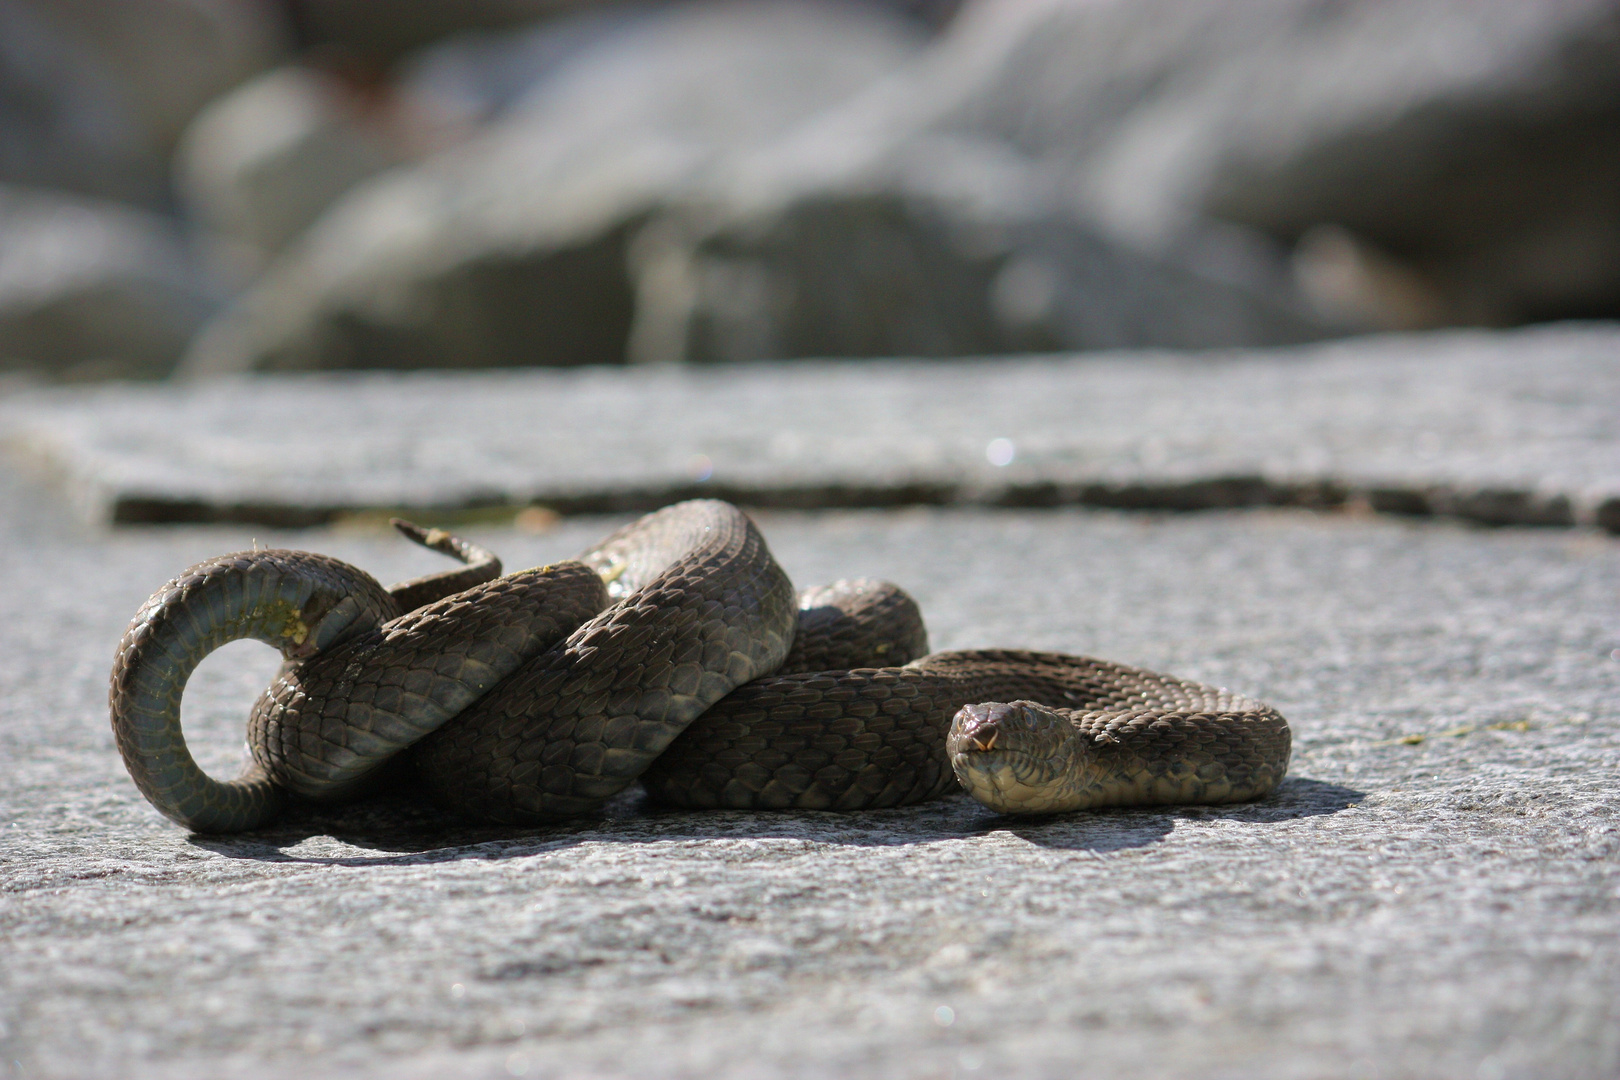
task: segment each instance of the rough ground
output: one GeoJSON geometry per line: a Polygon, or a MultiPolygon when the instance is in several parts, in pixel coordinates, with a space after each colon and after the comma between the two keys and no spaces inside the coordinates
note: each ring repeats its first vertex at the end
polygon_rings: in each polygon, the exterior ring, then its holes
{"type": "MultiPolygon", "coordinates": [[[[8,471],[0,477],[0,955],[0,1076],[19,1077],[757,1077],[1610,1078],[1620,1067],[1620,539],[1590,529],[1500,529],[1293,510],[1166,516],[1087,510],[936,509],[759,515],[767,537],[797,582],[885,574],[912,588],[930,617],[936,647],[1008,644],[1096,653],[1234,687],[1276,703],[1294,724],[1298,747],[1289,779],[1275,797],[1244,807],[1087,813],[1041,821],[1005,820],[960,797],[910,809],[861,814],[668,814],[628,800],[600,819],[533,831],[466,827],[396,803],[296,814],[269,831],[233,839],[193,837],[155,815],[124,776],[106,722],[104,681],[115,639],[146,594],[190,561],[253,543],[307,546],[356,560],[389,581],[432,566],[428,556],[381,532],[322,530],[283,534],[226,526],[90,531],[51,494],[8,471]]],[[[267,648],[240,643],[211,658],[192,685],[187,716],[206,766],[229,770],[247,702],[275,665],[267,648]]],[[[515,567],[573,552],[613,523],[579,518],[546,533],[479,531],[515,567]]]]}
{"type": "Polygon", "coordinates": [[[377,505],[433,510],[538,502],[569,511],[648,509],[694,494],[728,495],[758,505],[799,508],[913,503],[1154,507],[1363,504],[1410,513],[1438,513],[1502,524],[1620,523],[1620,325],[1570,324],[1503,333],[1465,332],[1360,339],[1305,348],[1216,353],[1123,353],[959,361],[841,362],[329,377],[41,391],[0,399],[0,441],[49,464],[89,518],[130,522],[201,520],[306,525],[377,505]]]}
{"type": "MultiPolygon", "coordinates": [[[[1620,508],[1620,333],[1600,326],[1365,341],[1299,352],[917,364],[354,378],[18,392],[0,402],[0,432],[32,453],[0,465],[0,927],[0,1077],[890,1077],[1614,1080],[1620,1066],[1620,542],[1601,507],[1620,508]],[[814,502],[932,498],[939,506],[756,514],[796,582],[885,575],[916,593],[939,648],[1004,645],[1086,652],[1229,686],[1279,705],[1297,735],[1291,776],[1273,797],[1248,806],[1003,819],[964,799],[859,815],[665,813],[628,796],[600,818],[531,831],[464,826],[403,802],[295,812],[268,831],[236,838],[191,837],[150,810],[123,772],[106,720],[105,677],[123,625],[150,591],[193,561],[256,543],[308,547],[351,559],[392,581],[433,567],[433,558],[351,511],[385,503],[512,506],[569,483],[578,508],[720,489],[814,502]],[[1345,495],[1331,510],[1257,509],[1176,515],[1079,507],[989,508],[1039,494],[1224,492],[1243,474],[1278,492],[1301,480],[1345,495]],[[265,525],[96,526],[138,495],[156,518],[306,514],[330,527],[277,534],[265,525]],[[1379,491],[1416,499],[1382,506],[1451,516],[1377,515],[1379,491]],[[1483,529],[1468,518],[1563,525],[1483,529]],[[1013,461],[992,464],[995,439],[1010,440],[1013,461]]],[[[239,642],[204,663],[187,696],[187,725],[205,767],[234,771],[248,704],[276,666],[268,648],[239,642]]],[[[622,519],[526,514],[474,532],[517,568],[575,553],[622,519]]]]}

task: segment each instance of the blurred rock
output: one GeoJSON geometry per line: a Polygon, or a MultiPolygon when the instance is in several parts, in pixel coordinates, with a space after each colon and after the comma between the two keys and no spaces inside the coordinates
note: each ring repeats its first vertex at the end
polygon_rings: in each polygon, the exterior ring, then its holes
{"type": "Polygon", "coordinates": [[[31,372],[48,377],[69,379],[160,376],[170,371],[188,340],[209,313],[210,304],[176,236],[162,219],[128,207],[37,190],[0,186],[0,370],[31,372]]]}
{"type": "Polygon", "coordinates": [[[1357,289],[1365,325],[1410,326],[1413,320],[1500,322],[1620,312],[1620,19],[1615,0],[1405,0],[1251,0],[1241,4],[1176,0],[1043,0],[1015,5],[984,0],[965,9],[936,56],[931,78],[918,92],[931,124],[1002,138],[1068,173],[1071,199],[1113,233],[1150,250],[1172,249],[1184,231],[1206,217],[1242,223],[1290,244],[1323,224],[1336,227],[1363,270],[1378,267],[1357,289]],[[1438,300],[1438,309],[1414,317],[1413,300],[1420,295],[1438,300]]]}
{"type": "Polygon", "coordinates": [[[600,6],[520,35],[445,43],[406,68],[396,87],[480,136],[419,166],[369,180],[336,204],[239,305],[196,342],[186,369],[205,373],[263,368],[462,366],[907,353],[921,355],[1153,345],[1200,347],[1277,343],[1340,332],[1620,314],[1620,0],[1242,0],[977,0],[926,46],[911,4],[683,2],[600,6]]]}
{"type": "Polygon", "coordinates": [[[161,168],[156,150],[131,108],[123,89],[94,56],[17,0],[0,0],[0,181],[68,188],[93,194],[135,200],[152,200],[160,191],[161,168]]]}
{"type": "Polygon", "coordinates": [[[288,67],[263,75],[214,102],[189,128],[177,158],[177,184],[191,214],[248,269],[256,268],[298,234],[341,194],[360,181],[406,159],[404,147],[347,86],[329,75],[308,68],[288,67]]]}
{"type": "Polygon", "coordinates": [[[0,180],[59,188],[135,202],[160,203],[165,199],[164,160],[185,123],[212,97],[271,62],[281,46],[279,23],[263,5],[247,0],[121,0],[113,5],[95,0],[0,0],[0,180]]]}
{"type": "Polygon", "coordinates": [[[784,129],[892,71],[916,53],[922,40],[914,25],[870,7],[800,2],[717,0],[650,9],[617,25],[535,87],[489,132],[416,168],[381,176],[350,193],[276,263],[235,309],[208,328],[189,353],[185,369],[197,373],[279,368],[465,366],[622,362],[631,321],[632,289],[626,266],[627,239],[651,211],[721,153],[784,129]]]}
{"type": "MultiPolygon", "coordinates": [[[[601,12],[645,6],[620,0],[393,0],[382,6],[374,0],[281,0],[281,5],[301,44],[319,51],[340,54],[357,63],[369,63],[379,69],[426,45],[469,32],[508,29],[538,20],[592,11],[601,12]]],[[[937,26],[948,20],[961,0],[838,0],[842,2],[858,2],[909,16],[926,25],[937,26]]]]}
{"type": "Polygon", "coordinates": [[[279,0],[299,45],[330,55],[340,55],[356,63],[367,63],[380,69],[425,46],[451,36],[471,31],[508,29],[538,20],[611,4],[613,0],[393,0],[382,6],[371,0],[279,0]]]}
{"type": "Polygon", "coordinates": [[[655,13],[652,3],[619,2],[594,7],[566,18],[540,21],[519,31],[461,33],[416,53],[401,62],[395,81],[399,95],[412,102],[415,109],[438,116],[443,126],[473,129],[500,116],[550,78],[574,64],[578,55],[600,46],[607,39],[655,13]]]}
{"type": "Polygon", "coordinates": [[[320,65],[289,66],[264,74],[215,101],[195,119],[182,141],[176,167],[177,187],[190,216],[205,228],[211,252],[238,281],[248,279],[348,189],[387,168],[416,160],[470,137],[603,38],[648,15],[648,5],[615,5],[562,20],[544,22],[515,33],[466,33],[417,53],[389,78],[358,78],[350,65],[326,55],[320,65]]]}
{"type": "Polygon", "coordinates": [[[1201,347],[1290,342],[1324,336],[1326,330],[1293,304],[1287,289],[1257,290],[1127,248],[1079,220],[1053,197],[1049,178],[1003,145],[962,138],[921,138],[879,151],[875,160],[846,164],[843,176],[818,167],[852,142],[847,132],[819,133],[761,153],[762,159],[728,171],[723,185],[650,225],[633,245],[638,288],[631,356],[637,361],[736,361],[831,356],[943,356],[1150,346],[1201,347]]]}
{"type": "Polygon", "coordinates": [[[277,61],[286,45],[284,25],[272,6],[257,0],[88,0],[20,0],[28,8],[95,57],[121,90],[125,103],[154,147],[166,154],[190,120],[208,101],[277,61]]]}

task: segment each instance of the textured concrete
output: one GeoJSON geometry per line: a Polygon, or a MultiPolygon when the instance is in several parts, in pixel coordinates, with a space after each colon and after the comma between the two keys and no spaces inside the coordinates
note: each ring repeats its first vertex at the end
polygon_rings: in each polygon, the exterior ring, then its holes
{"type": "MultiPolygon", "coordinates": [[[[851,574],[889,575],[919,596],[939,647],[1005,644],[1089,652],[1230,686],[1276,703],[1294,724],[1298,746],[1290,778],[1273,798],[1238,808],[1115,811],[1030,822],[999,818],[959,797],[916,808],[855,815],[665,813],[626,799],[603,818],[534,831],[465,827],[398,803],[294,814],[271,830],[238,838],[191,837],[146,806],[122,771],[106,721],[104,680],[116,637],[146,594],[190,561],[251,544],[299,544],[355,560],[390,581],[434,566],[427,555],[382,532],[323,530],[276,535],[234,526],[88,531],[51,496],[0,472],[0,1077],[18,1077],[759,1077],[1613,1078],[1620,1063],[1620,541],[1593,530],[1498,529],[1296,510],[1168,516],[1085,510],[922,509],[758,516],[774,550],[800,584],[851,574]]],[[[204,664],[187,699],[188,724],[208,768],[230,769],[247,703],[275,666],[268,649],[239,643],[204,664]]],[[[576,551],[613,522],[580,518],[547,533],[478,532],[516,567],[576,551]]]]}
{"type": "Polygon", "coordinates": [[[1181,508],[1232,505],[1359,503],[1409,513],[1447,513],[1489,522],[1568,524],[1598,519],[1620,530],[1620,328],[1600,325],[1368,339],[1297,349],[1208,354],[1131,353],[951,362],[811,363],[781,365],[248,379],[169,386],[42,390],[0,399],[0,439],[50,464],[91,518],[127,521],[239,521],[303,525],[366,507],[440,508],[541,502],[568,511],[647,509],[687,495],[716,493],[755,505],[806,507],[924,503],[1079,504],[1181,508]]]}

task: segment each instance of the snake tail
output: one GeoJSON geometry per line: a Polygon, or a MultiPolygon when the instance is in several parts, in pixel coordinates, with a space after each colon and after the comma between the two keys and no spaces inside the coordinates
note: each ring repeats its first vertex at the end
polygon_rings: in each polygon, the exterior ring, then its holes
{"type": "Polygon", "coordinates": [[[231,641],[249,637],[273,645],[289,659],[305,658],[395,615],[398,606],[383,587],[363,571],[338,560],[302,552],[272,550],[234,553],[200,563],[169,582],[142,605],[119,644],[112,672],[109,699],[112,726],[122,758],[141,793],[166,817],[198,832],[232,832],[255,828],[274,818],[282,806],[282,795],[256,763],[233,781],[219,782],[202,771],[188,750],[181,726],[180,706],[185,685],[198,664],[212,651],[231,641]]]}
{"type": "Polygon", "coordinates": [[[502,571],[502,561],[486,548],[436,528],[426,528],[401,518],[390,518],[390,524],[404,537],[430,550],[452,557],[463,563],[462,567],[421,576],[390,586],[388,590],[402,612],[408,612],[499,577],[502,571]]]}

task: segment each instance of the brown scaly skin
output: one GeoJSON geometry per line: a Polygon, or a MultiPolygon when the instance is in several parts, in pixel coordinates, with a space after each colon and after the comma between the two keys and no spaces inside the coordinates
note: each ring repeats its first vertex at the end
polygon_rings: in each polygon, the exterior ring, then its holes
{"type": "Polygon", "coordinates": [[[451,720],[531,659],[562,642],[570,632],[607,606],[606,588],[600,578],[584,564],[569,562],[510,574],[469,588],[363,631],[306,661],[288,665],[252,709],[247,740],[257,763],[279,786],[307,797],[331,802],[363,793],[381,765],[451,720]]]}
{"type": "Polygon", "coordinates": [[[707,500],[678,504],[637,520],[581,557],[607,580],[615,602],[552,649],[530,661],[456,719],[419,743],[411,757],[437,802],[474,817],[501,822],[528,822],[590,812],[633,783],[692,720],[740,685],[779,668],[794,636],[799,615],[792,586],[750,520],[729,504],[707,500]]]}
{"type": "Polygon", "coordinates": [[[935,653],[899,667],[779,676],[744,685],[692,725],[643,777],[649,793],[662,803],[697,808],[854,810],[907,804],[942,794],[957,782],[992,809],[1013,813],[1052,813],[1095,806],[1161,802],[1228,802],[1261,797],[1286,771],[1290,742],[1286,722],[1270,708],[1208,687],[1086,657],[1002,650],[971,650],[935,653]],[[976,703],[1028,699],[1059,705],[1080,721],[1047,721],[1053,710],[1037,706],[1029,735],[1003,719],[1008,706],[976,703]],[[1121,751],[1105,749],[1077,763],[1070,751],[1083,740],[1120,741],[1121,751]],[[1039,738],[1046,757],[1029,756],[1039,738]],[[1006,731],[992,735],[997,720],[1006,731]]]}
{"type": "Polygon", "coordinates": [[[811,590],[799,600],[748,518],[727,504],[699,500],[645,516],[573,562],[501,577],[493,555],[444,533],[400,525],[411,539],[464,560],[466,568],[384,589],[363,572],[331,558],[295,552],[243,552],[198,565],[155,594],[133,622],[114,664],[113,725],[132,777],[161,812],[194,829],[232,832],[272,818],[285,790],[324,800],[360,795],[384,763],[403,751],[438,802],[470,818],[518,823],[589,812],[640,777],[655,800],[690,807],[851,810],[901,805],[941,795],[958,781],[986,804],[1008,813],[1046,813],[1108,805],[1232,801],[1263,796],[1286,772],[1289,748],[1287,723],[1268,707],[1207,687],[1089,658],[1006,650],[930,654],[916,603],[895,586],[862,580],[811,590]],[[207,651],[243,635],[279,646],[289,661],[250,717],[253,764],[240,780],[220,785],[195,768],[179,729],[179,700],[188,674],[207,651]]]}
{"type": "Polygon", "coordinates": [[[1181,704],[1115,712],[1054,708],[1028,701],[966,705],[955,717],[946,743],[951,765],[962,786],[987,807],[1008,814],[1046,814],[1107,807],[1165,804],[1212,804],[1251,801],[1270,792],[1285,774],[1290,751],[1290,732],[1284,719],[1269,707],[1195,684],[1166,680],[1186,692],[1181,704]]]}
{"type": "MultiPolygon", "coordinates": [[[[397,522],[406,536],[468,562],[459,570],[416,579],[386,590],[365,572],[336,559],[304,552],[276,550],[239,552],[193,566],[158,591],[137,613],[116,653],[110,688],[110,717],[121,755],[142,793],[166,816],[200,832],[231,832],[254,828],[275,818],[287,789],[329,799],[353,792],[403,744],[387,745],[387,737],[412,724],[419,728],[454,714],[454,697],[469,701],[528,654],[558,637],[554,609],[544,594],[586,582],[597,609],[606,599],[600,579],[582,566],[530,571],[489,582],[501,569],[493,554],[444,534],[397,522]],[[187,749],[180,721],[181,694],[194,667],[216,647],[247,636],[280,648],[287,662],[249,721],[254,761],[238,780],[221,783],[201,773],[187,749]],[[463,631],[485,629],[492,617],[500,617],[499,633],[480,639],[463,631]],[[401,595],[410,603],[436,601],[417,611],[401,614],[401,595]]],[[[583,617],[562,615],[569,628],[583,617]]]]}
{"type": "Polygon", "coordinates": [[[273,819],[285,789],[324,800],[354,797],[389,758],[415,743],[414,763],[433,792],[466,815],[503,822],[589,811],[626,786],[690,719],[738,685],[781,664],[799,618],[791,585],[746,517],[724,502],[694,501],[648,515],[586,554],[588,561],[501,576],[494,556],[443,533],[400,526],[412,539],[471,562],[466,569],[383,590],[369,575],[340,561],[303,552],[244,552],[199,564],[162,589],[139,612],[115,658],[110,702],[113,725],[130,774],[159,811],[196,830],[239,832],[273,819]],[[180,723],[180,696],[195,665],[217,646],[240,637],[257,637],[281,648],[289,662],[254,710],[248,730],[255,762],[241,779],[224,785],[202,774],[186,750],[180,723]],[[432,737],[453,716],[458,720],[453,737],[432,737]],[[401,614],[399,597],[426,606],[401,614]]]}

